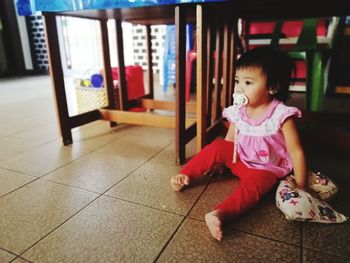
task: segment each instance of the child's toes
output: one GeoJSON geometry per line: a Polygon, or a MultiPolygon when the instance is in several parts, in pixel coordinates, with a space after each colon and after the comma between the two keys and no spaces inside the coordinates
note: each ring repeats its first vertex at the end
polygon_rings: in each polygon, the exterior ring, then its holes
{"type": "Polygon", "coordinates": [[[171,185],[171,186],[175,191],[179,191],[181,190],[183,186],[182,187],[181,183],[179,183],[178,177],[174,176],[175,177],[172,177],[170,181],[171,185]]]}
{"type": "Polygon", "coordinates": [[[190,181],[188,176],[185,177],[183,183],[184,181],[184,185],[189,185],[190,181]]]}

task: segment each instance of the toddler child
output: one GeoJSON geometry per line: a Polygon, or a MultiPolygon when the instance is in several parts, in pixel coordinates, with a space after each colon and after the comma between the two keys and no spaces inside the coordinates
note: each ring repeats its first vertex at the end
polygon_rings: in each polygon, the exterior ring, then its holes
{"type": "Polygon", "coordinates": [[[287,106],[283,103],[288,99],[288,91],[292,73],[295,67],[288,55],[268,47],[259,47],[251,50],[241,56],[236,64],[235,88],[234,101],[233,105],[224,109],[223,116],[229,121],[230,125],[225,139],[217,139],[205,147],[196,155],[181,169],[179,174],[171,178],[171,185],[174,190],[179,191],[186,185],[190,184],[192,180],[199,177],[220,163],[230,169],[232,173],[240,178],[240,185],[227,199],[217,205],[215,209],[205,215],[205,221],[213,237],[219,241],[223,238],[222,224],[227,220],[236,217],[257,204],[261,197],[271,189],[279,179],[294,171],[297,187],[307,191],[307,172],[304,154],[293,117],[301,117],[301,113],[297,108],[287,106]]]}

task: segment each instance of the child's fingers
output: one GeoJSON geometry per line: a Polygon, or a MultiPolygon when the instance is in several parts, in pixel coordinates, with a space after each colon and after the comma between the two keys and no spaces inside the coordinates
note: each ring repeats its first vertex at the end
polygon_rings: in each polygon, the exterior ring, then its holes
{"type": "Polygon", "coordinates": [[[178,176],[177,179],[177,184],[182,185],[183,184],[183,180],[181,176],[178,176]]]}
{"type": "Polygon", "coordinates": [[[189,177],[185,177],[184,179],[184,183],[185,185],[189,185],[189,177]]]}

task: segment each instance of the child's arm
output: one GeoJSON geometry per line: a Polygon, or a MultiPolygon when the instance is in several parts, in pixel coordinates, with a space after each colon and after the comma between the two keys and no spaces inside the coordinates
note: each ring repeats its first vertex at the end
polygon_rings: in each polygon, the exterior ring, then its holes
{"type": "Polygon", "coordinates": [[[235,128],[234,124],[230,123],[230,125],[226,135],[225,138],[226,141],[232,141],[233,143],[234,139],[235,133],[235,128]]]}
{"type": "Polygon", "coordinates": [[[302,189],[307,190],[308,186],[307,170],[306,165],[305,157],[303,149],[301,145],[297,129],[293,118],[288,118],[282,126],[282,131],[285,139],[287,150],[291,157],[297,187],[302,189]]]}

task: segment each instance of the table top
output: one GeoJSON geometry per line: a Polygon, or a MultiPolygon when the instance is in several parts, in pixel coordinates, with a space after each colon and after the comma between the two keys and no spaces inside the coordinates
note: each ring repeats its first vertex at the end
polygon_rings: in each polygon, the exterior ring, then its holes
{"type": "Polygon", "coordinates": [[[17,8],[19,15],[32,15],[39,14],[42,12],[59,12],[72,11],[95,10],[109,9],[130,8],[136,7],[159,6],[165,5],[184,4],[198,3],[211,2],[224,2],[229,0],[17,0],[17,8]]]}
{"type": "Polygon", "coordinates": [[[65,15],[97,19],[107,19],[116,18],[125,21],[145,21],[151,17],[156,17],[160,22],[166,17],[173,17],[174,9],[174,5],[179,5],[188,6],[193,9],[194,4],[201,4],[215,6],[229,14],[233,17],[240,17],[246,19],[266,19],[289,18],[321,17],[336,16],[350,16],[350,0],[333,0],[329,1],[311,0],[16,0],[19,15],[34,15],[44,13],[56,13],[65,15]]]}

